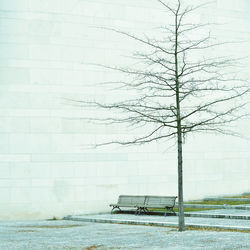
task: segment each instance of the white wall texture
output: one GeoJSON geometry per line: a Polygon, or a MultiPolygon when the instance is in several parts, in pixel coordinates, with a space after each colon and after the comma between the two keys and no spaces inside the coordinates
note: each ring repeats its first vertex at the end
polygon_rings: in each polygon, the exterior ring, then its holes
{"type": "MultiPolygon", "coordinates": [[[[102,96],[102,91],[93,83],[115,78],[120,76],[90,65],[90,63],[100,63],[112,65],[129,62],[126,56],[136,48],[137,44],[111,32],[96,28],[101,26],[112,27],[140,34],[150,32],[153,27],[166,23],[167,15],[157,1],[150,0],[0,0],[0,219],[37,219],[59,217],[69,214],[102,212],[109,211],[108,204],[115,201],[119,194],[138,194],[177,195],[177,170],[175,149],[163,144],[129,148],[116,147],[93,150],[84,150],[81,145],[116,136],[125,136],[126,131],[118,127],[106,128],[95,127],[77,118],[85,115],[87,111],[69,105],[65,98],[83,99],[93,95],[103,98],[114,98],[111,91],[108,96],[102,96]]],[[[210,195],[235,194],[250,191],[250,140],[223,136],[201,135],[189,137],[184,147],[184,188],[185,200],[200,198],[210,195]]],[[[213,31],[218,37],[227,40],[250,40],[250,0],[217,0],[192,18],[196,21],[212,21],[224,23],[213,31]]],[[[249,43],[242,43],[234,50],[239,56],[249,54],[249,43]]],[[[250,128],[249,121],[241,121],[238,125],[246,137],[250,137],[250,128]]]]}

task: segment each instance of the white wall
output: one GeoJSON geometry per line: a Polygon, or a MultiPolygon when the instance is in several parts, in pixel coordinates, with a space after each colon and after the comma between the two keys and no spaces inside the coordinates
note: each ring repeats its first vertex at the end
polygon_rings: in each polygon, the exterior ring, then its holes
{"type": "MultiPolygon", "coordinates": [[[[167,145],[153,145],[137,148],[103,148],[91,151],[82,149],[83,144],[116,136],[126,136],[121,128],[105,128],[95,127],[77,118],[84,116],[86,111],[70,106],[64,98],[86,98],[90,96],[103,96],[97,87],[89,87],[95,82],[120,77],[90,65],[90,63],[117,64],[131,62],[125,56],[137,48],[137,44],[107,31],[96,28],[102,26],[119,28],[137,33],[150,32],[152,27],[159,26],[166,18],[166,14],[156,1],[110,0],[1,0],[0,5],[0,151],[0,219],[38,219],[77,213],[90,213],[108,211],[108,204],[116,200],[119,194],[142,194],[177,195],[177,176],[175,151],[167,145]]],[[[184,147],[185,199],[201,198],[207,195],[233,194],[249,191],[250,167],[250,141],[227,137],[203,135],[190,137],[184,147]]],[[[215,31],[219,38],[250,40],[249,0],[217,0],[213,6],[193,18],[227,23],[215,31]]],[[[246,136],[250,136],[249,122],[241,122],[241,126],[246,136]]],[[[245,55],[249,45],[240,45],[238,51],[240,55],[245,55]]],[[[111,94],[102,98],[114,98],[111,94]]]]}

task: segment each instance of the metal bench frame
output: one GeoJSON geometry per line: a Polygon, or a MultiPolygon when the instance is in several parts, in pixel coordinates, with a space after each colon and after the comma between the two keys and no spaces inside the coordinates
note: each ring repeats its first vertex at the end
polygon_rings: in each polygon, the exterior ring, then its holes
{"type": "Polygon", "coordinates": [[[121,207],[129,207],[136,208],[135,214],[139,214],[138,215],[142,212],[147,213],[145,212],[149,212],[148,208],[159,208],[166,209],[166,211],[163,216],[166,216],[168,211],[171,211],[174,215],[175,213],[173,209],[175,205],[175,201],[177,197],[178,196],[140,196],[124,195],[120,195],[116,204],[110,204],[113,208],[112,207],[111,214],[112,214],[115,209],[119,209],[121,212],[121,207]]]}
{"type": "Polygon", "coordinates": [[[135,208],[137,209],[135,213],[140,213],[140,211],[143,207],[145,203],[145,196],[140,196],[124,195],[120,195],[116,204],[110,204],[110,206],[114,206],[113,207],[111,211],[111,215],[114,209],[119,209],[121,211],[120,207],[130,207],[135,208]]]}

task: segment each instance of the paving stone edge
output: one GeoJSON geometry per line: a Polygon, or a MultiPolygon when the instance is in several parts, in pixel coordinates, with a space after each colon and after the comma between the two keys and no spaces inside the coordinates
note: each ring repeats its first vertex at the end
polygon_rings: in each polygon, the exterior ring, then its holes
{"type": "Polygon", "coordinates": [[[211,218],[218,218],[233,219],[250,220],[250,216],[246,215],[240,215],[224,214],[213,214],[197,213],[184,213],[185,215],[185,217],[194,217],[211,218]]]}
{"type": "MultiPolygon", "coordinates": [[[[81,221],[85,222],[104,223],[120,224],[137,225],[141,225],[154,226],[173,227],[177,227],[179,223],[171,222],[164,222],[144,221],[125,220],[109,219],[99,219],[82,217],[72,216],[67,216],[63,218],[64,220],[81,221]]],[[[235,230],[245,231],[244,230],[250,231],[250,227],[242,226],[223,226],[219,225],[199,224],[191,223],[187,223],[184,225],[189,226],[196,228],[207,228],[216,229],[235,230]]]]}

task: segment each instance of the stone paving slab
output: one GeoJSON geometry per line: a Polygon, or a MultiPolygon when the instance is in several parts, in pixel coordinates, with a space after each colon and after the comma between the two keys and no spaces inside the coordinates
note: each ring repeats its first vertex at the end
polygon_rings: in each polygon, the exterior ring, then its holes
{"type": "Polygon", "coordinates": [[[218,218],[235,219],[250,220],[250,210],[244,210],[226,209],[217,209],[215,210],[204,210],[192,212],[187,212],[186,211],[185,216],[191,217],[195,217],[212,218],[218,218]]]}
{"type": "Polygon", "coordinates": [[[245,204],[247,205],[233,205],[232,208],[244,210],[250,210],[250,204],[245,204]]]}
{"type": "MultiPolygon", "coordinates": [[[[93,222],[106,223],[123,224],[140,225],[144,225],[167,226],[165,227],[174,226],[178,226],[178,216],[162,216],[144,215],[122,214],[106,214],[92,215],[88,215],[68,216],[64,218],[67,220],[78,221],[93,222]]],[[[242,230],[250,230],[250,221],[246,220],[228,219],[208,218],[186,217],[185,220],[186,225],[195,227],[200,228],[208,227],[209,228],[233,229],[242,230]]]]}
{"type": "Polygon", "coordinates": [[[191,230],[180,232],[173,228],[127,225],[100,223],[94,223],[70,221],[57,220],[55,221],[16,221],[0,222],[0,250],[72,250],[95,249],[99,250],[116,249],[145,249],[192,250],[200,250],[243,249],[250,249],[249,233],[235,232],[229,232],[201,231],[191,230]]]}
{"type": "Polygon", "coordinates": [[[210,214],[221,214],[228,215],[226,214],[235,215],[250,216],[250,211],[248,210],[243,210],[227,209],[217,209],[213,210],[203,210],[195,212],[188,212],[191,213],[210,214]]]}

